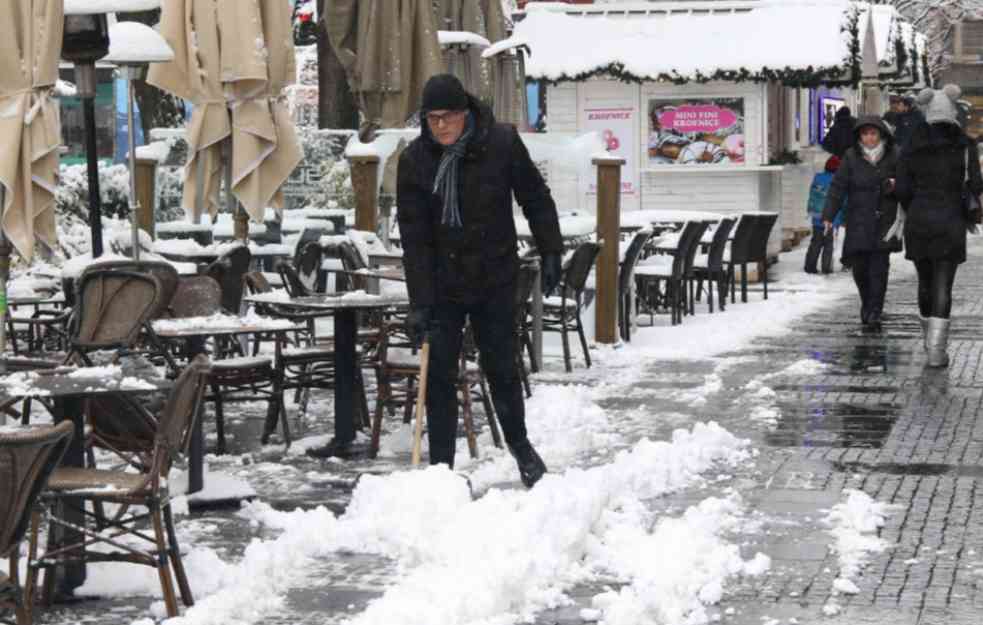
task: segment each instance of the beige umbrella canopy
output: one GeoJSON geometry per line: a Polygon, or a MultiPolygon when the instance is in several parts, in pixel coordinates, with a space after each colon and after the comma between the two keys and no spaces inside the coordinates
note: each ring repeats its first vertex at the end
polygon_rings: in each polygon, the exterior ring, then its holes
{"type": "MultiPolygon", "coordinates": [[[[497,0],[442,0],[436,5],[438,30],[463,31],[478,34],[493,42],[506,38],[505,18],[501,2],[497,0]]],[[[492,92],[492,75],[491,64],[483,59],[480,48],[472,47],[467,51],[474,84],[466,85],[470,90],[483,99],[490,99],[492,92]]]]}
{"type": "Polygon", "coordinates": [[[0,0],[0,90],[0,184],[2,188],[3,230],[21,257],[30,261],[36,241],[53,248],[56,243],[54,204],[55,179],[58,167],[58,148],[61,142],[58,104],[50,97],[58,76],[58,62],[61,49],[63,26],[63,0],[0,0]]]}
{"type": "Polygon", "coordinates": [[[283,88],[295,81],[295,66],[289,6],[280,0],[163,0],[160,31],[175,51],[174,62],[152,65],[147,79],[151,84],[193,102],[195,110],[188,129],[188,141],[193,154],[188,162],[184,198],[185,208],[193,212],[197,207],[195,177],[201,170],[203,191],[208,212],[214,216],[219,207],[218,194],[223,161],[222,146],[231,140],[232,192],[254,221],[261,222],[266,207],[282,208],[282,187],[302,157],[294,126],[280,97],[283,88]]]}
{"type": "Polygon", "coordinates": [[[444,67],[437,38],[437,30],[431,0],[327,0],[324,17],[330,42],[346,72],[348,80],[366,124],[372,127],[398,128],[404,126],[406,121],[418,107],[424,84],[430,76],[443,72],[444,67]]]}

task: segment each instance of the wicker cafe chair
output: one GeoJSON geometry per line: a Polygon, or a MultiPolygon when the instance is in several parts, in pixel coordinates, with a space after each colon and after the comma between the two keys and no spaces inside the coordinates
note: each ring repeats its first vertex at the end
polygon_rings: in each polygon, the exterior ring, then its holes
{"type": "Polygon", "coordinates": [[[516,365],[519,371],[526,396],[531,398],[531,390],[528,371],[523,354],[523,349],[527,350],[530,356],[531,366],[538,368],[533,357],[533,345],[530,337],[529,308],[529,301],[533,293],[539,271],[538,265],[534,263],[521,263],[519,270],[518,277],[516,281],[514,334],[516,365]]]}
{"type": "MultiPolygon", "coordinates": [[[[157,569],[168,617],[178,616],[178,608],[171,572],[172,567],[184,605],[193,606],[193,596],[183,565],[173,524],[167,478],[173,462],[186,450],[192,425],[200,407],[209,363],[205,355],[199,355],[179,376],[157,420],[152,450],[121,458],[124,468],[105,469],[64,467],[54,470],[42,497],[46,502],[63,506],[72,505],[72,498],[81,497],[94,503],[127,506],[127,513],[113,522],[111,531],[103,532],[72,525],[53,513],[48,516],[50,527],[70,527],[84,534],[84,542],[54,546],[50,539],[56,533],[49,530],[49,545],[44,554],[29,563],[31,570],[45,569],[43,600],[47,603],[51,598],[54,578],[51,568],[84,559],[89,562],[128,562],[146,565],[157,569]],[[114,549],[106,551],[85,550],[81,547],[91,543],[102,543],[114,549]],[[146,521],[150,522],[152,534],[141,528],[146,521]],[[132,541],[118,540],[121,535],[130,536],[132,541]]],[[[114,425],[119,416],[109,413],[90,416],[91,425],[96,432],[105,426],[105,420],[114,425]]],[[[37,553],[39,522],[34,522],[31,533],[31,554],[37,553]]],[[[92,515],[83,505],[83,515],[92,515]]]]}
{"type": "MultiPolygon", "coordinates": [[[[223,454],[226,450],[224,408],[226,404],[264,400],[268,401],[266,421],[267,425],[277,422],[279,413],[283,409],[282,394],[273,359],[269,357],[234,357],[217,359],[212,362],[207,378],[207,384],[210,389],[204,400],[214,404],[217,438],[216,453],[223,454]]],[[[219,305],[224,295],[216,280],[206,276],[201,276],[194,279],[184,281],[171,305],[175,318],[207,316],[220,312],[223,308],[219,305]]],[[[288,425],[284,419],[283,432],[286,442],[290,440],[288,425]]],[[[217,347],[219,353],[227,355],[228,351],[217,347]]]]}
{"type": "Polygon", "coordinates": [[[229,314],[238,315],[241,311],[242,301],[244,290],[244,276],[250,269],[252,254],[245,245],[236,245],[206,267],[204,274],[214,279],[221,287],[221,305],[229,314]]]}
{"type": "MultiPolygon", "coordinates": [[[[309,404],[311,390],[332,390],[335,386],[335,357],[332,340],[327,337],[316,338],[314,326],[315,319],[324,316],[323,312],[316,311],[310,312],[297,311],[271,303],[256,304],[257,311],[268,316],[287,319],[301,325],[306,324],[306,331],[298,330],[295,334],[294,344],[289,346],[280,341],[277,336],[271,337],[276,345],[275,367],[282,393],[293,390],[296,394],[294,401],[300,405],[300,415],[306,415],[309,404]]],[[[360,366],[356,372],[355,381],[358,395],[356,422],[368,428],[369,420],[364,378],[360,366]]],[[[271,292],[272,288],[260,272],[250,272],[246,277],[247,289],[254,294],[271,292]]],[[[363,366],[372,362],[372,356],[367,354],[364,343],[368,337],[373,338],[373,348],[377,342],[378,331],[359,332],[359,341],[362,345],[361,362],[363,366]]],[[[265,445],[276,426],[276,419],[272,418],[267,424],[262,440],[265,445]]],[[[286,412],[284,408],[283,417],[286,422],[286,412]]]]}
{"type": "MultiPolygon", "coordinates": [[[[408,337],[404,324],[397,320],[385,320],[383,326],[376,364],[376,373],[378,385],[376,407],[372,422],[372,429],[369,456],[374,459],[379,451],[383,417],[387,407],[392,414],[401,404],[404,411],[403,422],[407,424],[412,422],[418,388],[417,385],[420,373],[420,358],[408,337]],[[405,390],[401,391],[396,386],[401,381],[405,383],[405,390]]],[[[491,402],[483,372],[474,358],[475,352],[471,330],[467,328],[463,339],[458,372],[458,399],[471,458],[478,458],[477,440],[473,420],[472,401],[475,390],[483,404],[486,418],[496,447],[502,448],[502,438],[491,402]]]]}
{"type": "Polygon", "coordinates": [[[0,573],[0,622],[28,625],[32,622],[31,599],[33,580],[30,570],[22,588],[19,576],[20,543],[27,533],[35,503],[53,471],[60,461],[74,432],[74,425],[68,420],[57,425],[28,428],[15,432],[0,432],[0,558],[8,558],[8,574],[0,573]],[[2,611],[13,610],[15,622],[4,618],[2,611]]]}
{"type": "Polygon", "coordinates": [[[598,243],[584,242],[577,247],[564,270],[562,279],[559,287],[560,295],[544,298],[543,332],[561,332],[565,366],[567,373],[572,371],[568,332],[576,328],[583,351],[587,367],[591,366],[589,351],[582,324],[581,315],[584,304],[584,292],[587,280],[601,247],[598,243]]]}
{"type": "Polygon", "coordinates": [[[632,290],[634,283],[634,275],[636,267],[645,247],[652,235],[651,228],[638,230],[633,236],[626,251],[624,259],[620,264],[618,278],[619,323],[621,338],[626,341],[630,341],[631,327],[633,319],[632,290]]]}
{"type": "Polygon", "coordinates": [[[707,293],[708,309],[710,313],[714,313],[714,300],[713,287],[716,282],[721,312],[725,310],[728,282],[728,275],[724,265],[729,236],[736,221],[734,218],[723,218],[718,223],[714,231],[713,236],[706,254],[698,254],[694,261],[693,275],[697,282],[696,299],[699,300],[703,291],[703,281],[707,281],[707,293]]]}
{"type": "Polygon", "coordinates": [[[90,367],[92,363],[87,355],[93,351],[114,349],[118,351],[131,350],[136,344],[141,332],[145,330],[154,335],[149,323],[153,316],[163,308],[162,301],[163,288],[159,279],[151,274],[125,270],[111,270],[94,269],[85,271],[79,280],[76,312],[70,325],[70,350],[65,359],[66,363],[79,362],[90,367]]]}

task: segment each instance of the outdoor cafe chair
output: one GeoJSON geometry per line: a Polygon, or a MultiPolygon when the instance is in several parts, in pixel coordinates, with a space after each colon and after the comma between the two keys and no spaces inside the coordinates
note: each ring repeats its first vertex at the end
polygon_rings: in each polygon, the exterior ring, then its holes
{"type": "Polygon", "coordinates": [[[732,218],[722,218],[718,223],[713,233],[707,254],[698,254],[694,262],[694,277],[697,281],[696,299],[699,300],[703,291],[704,279],[707,283],[706,291],[707,293],[708,309],[710,313],[714,313],[714,299],[713,288],[716,283],[718,294],[718,298],[721,312],[725,309],[727,293],[728,279],[727,271],[724,266],[724,262],[727,251],[729,235],[732,230],[736,220],[732,218]]]}
{"type": "MultiPolygon", "coordinates": [[[[182,371],[158,417],[151,450],[134,454],[121,454],[118,467],[101,469],[89,467],[61,467],[53,470],[41,500],[49,504],[49,537],[47,550],[38,557],[40,514],[36,513],[31,525],[29,575],[41,569],[45,571],[42,598],[47,605],[51,603],[54,579],[52,568],[74,562],[128,562],[149,566],[157,570],[168,617],[178,616],[178,610],[172,575],[173,571],[183,603],[189,607],[195,602],[183,564],[172,517],[168,477],[171,466],[187,448],[192,427],[200,406],[209,365],[207,357],[200,355],[182,371]],[[113,521],[111,530],[104,532],[71,524],[60,517],[55,506],[70,506],[78,496],[93,503],[123,506],[128,510],[113,521]],[[79,543],[55,545],[52,540],[56,527],[72,528],[84,536],[79,543]],[[84,544],[103,543],[110,549],[104,550],[85,549],[84,544]],[[150,532],[143,528],[149,520],[150,532]]],[[[89,414],[90,427],[97,432],[119,418],[111,413],[89,414]]],[[[93,514],[83,505],[82,513],[90,518],[93,514]]]]}
{"type": "Polygon", "coordinates": [[[531,398],[531,390],[528,371],[523,353],[524,349],[529,353],[532,368],[536,366],[532,342],[530,335],[530,324],[529,320],[530,302],[540,269],[536,263],[525,262],[520,264],[515,293],[515,314],[514,331],[516,366],[519,371],[526,396],[531,398]]]}
{"type": "Polygon", "coordinates": [[[54,426],[37,426],[20,430],[0,430],[0,557],[8,560],[8,574],[0,573],[0,622],[28,625],[32,622],[32,601],[33,577],[29,569],[25,583],[21,584],[19,568],[21,542],[27,534],[38,498],[55,468],[60,462],[74,432],[73,422],[66,420],[54,426]],[[3,617],[3,611],[13,611],[14,621],[3,617]]]}
{"type": "Polygon", "coordinates": [[[620,333],[623,340],[630,341],[631,329],[634,314],[632,296],[632,288],[634,284],[634,275],[638,263],[652,234],[652,228],[644,228],[635,232],[629,244],[619,268],[618,282],[619,316],[620,333]]]}
{"type": "Polygon", "coordinates": [[[581,317],[582,310],[585,304],[584,295],[587,280],[601,247],[598,243],[588,241],[580,244],[574,251],[563,271],[562,278],[558,290],[560,294],[544,298],[543,303],[543,332],[560,332],[562,341],[566,372],[572,371],[568,333],[575,328],[579,337],[587,367],[592,366],[581,317]]]}
{"type": "MultiPolygon", "coordinates": [[[[403,320],[392,319],[384,321],[379,345],[376,365],[377,387],[376,407],[373,415],[369,456],[374,459],[379,451],[383,417],[387,409],[393,414],[398,407],[403,407],[403,424],[412,423],[419,381],[421,358],[409,338],[403,320]],[[400,382],[405,384],[404,391],[397,388],[400,382]]],[[[465,328],[459,360],[457,388],[460,411],[471,458],[478,458],[477,440],[473,416],[472,403],[475,393],[482,402],[486,419],[496,447],[502,448],[502,439],[483,372],[477,360],[471,328],[465,328]]]]}
{"type": "Polygon", "coordinates": [[[241,311],[244,288],[244,276],[250,269],[252,254],[247,246],[240,244],[234,246],[206,267],[204,274],[214,279],[219,285],[221,289],[221,302],[222,306],[229,314],[238,315],[241,311]]]}
{"type": "Polygon", "coordinates": [[[727,266],[727,272],[730,286],[731,304],[736,302],[736,266],[741,265],[741,301],[747,303],[747,265],[750,261],[752,243],[755,233],[757,217],[746,213],[741,215],[734,229],[734,233],[729,245],[729,249],[724,258],[724,262],[727,266]]]}
{"type": "MultiPolygon", "coordinates": [[[[768,242],[772,230],[778,218],[778,213],[764,213],[755,215],[755,222],[749,248],[748,262],[757,263],[760,273],[763,289],[763,299],[768,300],[768,242]]],[[[742,266],[742,286],[746,286],[746,273],[742,266]]],[[[746,302],[746,287],[742,295],[746,302]]]]}
{"type": "Polygon", "coordinates": [[[668,253],[654,255],[641,262],[635,270],[635,277],[639,284],[639,293],[650,314],[650,320],[654,320],[654,312],[661,306],[669,311],[672,326],[681,323],[683,313],[691,311],[687,294],[692,274],[694,260],[703,234],[709,225],[704,221],[688,221],[683,227],[673,245],[658,248],[668,253]]]}
{"type": "MultiPolygon", "coordinates": [[[[292,346],[280,341],[281,334],[273,339],[276,343],[275,368],[282,394],[293,390],[296,394],[295,403],[299,404],[301,415],[306,415],[312,389],[331,390],[335,385],[335,355],[332,341],[315,336],[314,320],[325,313],[298,311],[271,303],[256,304],[257,313],[282,318],[301,324],[306,324],[307,331],[297,331],[292,346]]],[[[369,423],[369,418],[364,379],[360,367],[356,371],[355,382],[359,399],[356,403],[357,421],[367,427],[369,423]]],[[[251,294],[269,293],[272,289],[261,273],[253,272],[246,275],[246,284],[251,294]]],[[[265,444],[276,427],[276,417],[270,417],[261,440],[265,444]]],[[[372,364],[363,347],[360,359],[363,364],[372,364]]],[[[284,420],[288,417],[284,408],[281,412],[284,420]]],[[[360,331],[359,342],[367,336],[360,331]]],[[[377,332],[372,331],[372,337],[377,336],[377,332]]]]}
{"type": "MultiPolygon", "coordinates": [[[[273,358],[266,356],[253,356],[227,357],[231,352],[217,344],[216,349],[219,357],[214,360],[207,375],[207,385],[210,391],[205,397],[205,402],[213,404],[215,417],[217,438],[216,453],[225,454],[226,448],[224,409],[227,404],[266,400],[267,412],[264,438],[275,427],[280,413],[284,410],[280,381],[273,358]]],[[[172,304],[172,310],[186,315],[175,314],[174,318],[185,318],[207,316],[222,312],[221,302],[223,297],[221,287],[211,277],[203,276],[179,290],[172,304]]],[[[281,423],[285,442],[289,443],[291,439],[287,420],[283,419],[281,423]]]]}

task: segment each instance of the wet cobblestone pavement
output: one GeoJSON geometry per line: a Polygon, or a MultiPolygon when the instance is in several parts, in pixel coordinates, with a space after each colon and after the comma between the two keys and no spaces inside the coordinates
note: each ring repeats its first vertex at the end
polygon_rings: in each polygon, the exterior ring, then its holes
{"type": "MultiPolygon", "coordinates": [[[[740,579],[725,586],[722,601],[710,611],[724,623],[751,625],[797,623],[922,625],[943,624],[965,625],[983,623],[983,367],[983,285],[975,279],[983,269],[983,259],[973,255],[957,275],[949,369],[925,369],[912,274],[893,279],[888,295],[883,333],[874,336],[862,333],[853,297],[832,302],[830,307],[801,319],[789,333],[757,339],[750,347],[703,361],[659,361],[623,385],[622,392],[607,393],[598,403],[621,420],[629,442],[645,436],[665,440],[675,428],[713,419],[737,435],[749,438],[759,454],[754,463],[727,478],[653,502],[667,514],[678,514],[687,506],[731,488],[740,493],[757,530],[736,537],[746,559],[760,551],[772,557],[771,570],[759,577],[740,579]],[[839,614],[824,616],[839,567],[823,517],[848,488],[861,490],[878,501],[895,504],[880,534],[892,547],[869,556],[869,564],[855,580],[860,593],[836,596],[839,614]],[[791,366],[806,359],[825,364],[807,372],[791,366]],[[771,393],[754,392],[764,380],[771,393]]],[[[259,451],[246,445],[227,460],[213,459],[213,465],[240,468],[263,499],[282,509],[326,504],[334,511],[344,510],[354,478],[362,471],[385,473],[408,460],[400,455],[385,462],[322,463],[269,447],[259,451]],[[283,461],[292,469],[263,471],[283,461]]],[[[378,557],[340,555],[325,561],[307,585],[288,594],[278,616],[263,623],[335,623],[360,610],[383,590],[394,572],[390,563],[378,557]]],[[[151,600],[89,600],[41,614],[39,622],[117,625],[145,615],[151,600]]],[[[236,556],[254,534],[232,509],[193,511],[182,530],[197,539],[222,546],[228,556],[236,556]]],[[[603,580],[571,590],[573,605],[539,614],[535,625],[571,625],[583,623],[580,612],[606,584],[603,580]]],[[[565,375],[555,366],[537,378],[540,383],[610,384],[611,371],[602,366],[565,375]]],[[[233,444],[258,439],[261,407],[254,416],[232,424],[233,444]]],[[[312,419],[304,435],[324,433],[327,425],[312,419]]]]}

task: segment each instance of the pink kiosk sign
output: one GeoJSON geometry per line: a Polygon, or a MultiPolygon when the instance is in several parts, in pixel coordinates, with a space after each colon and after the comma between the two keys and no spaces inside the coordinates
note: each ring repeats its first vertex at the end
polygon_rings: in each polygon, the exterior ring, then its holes
{"type": "Polygon", "coordinates": [[[733,110],[712,105],[707,104],[703,105],[684,105],[662,113],[659,117],[660,124],[665,129],[670,129],[683,133],[713,132],[733,126],[738,120],[737,116],[733,110]]]}

